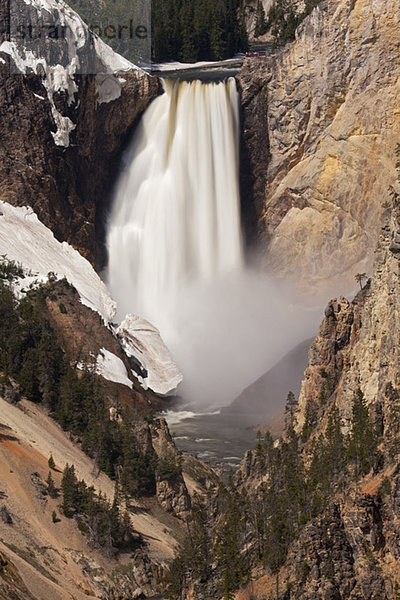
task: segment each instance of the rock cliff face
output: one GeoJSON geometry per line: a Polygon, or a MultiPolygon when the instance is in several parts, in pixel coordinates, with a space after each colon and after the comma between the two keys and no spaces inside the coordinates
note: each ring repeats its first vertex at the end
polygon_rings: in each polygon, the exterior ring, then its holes
{"type": "MultiPolygon", "coordinates": [[[[245,11],[245,15],[246,29],[248,34],[248,38],[250,42],[255,41],[261,41],[255,37],[256,16],[257,4],[257,0],[251,0],[246,4],[245,11]]],[[[262,5],[266,16],[273,3],[273,0],[263,0],[262,5]]]]}
{"type": "Polygon", "coordinates": [[[347,434],[351,428],[352,401],[358,387],[362,390],[377,429],[382,436],[380,465],[353,490],[348,489],[319,521],[306,528],[289,556],[289,563],[298,570],[301,560],[306,561],[308,575],[298,589],[301,599],[335,597],[396,599],[399,574],[397,495],[399,486],[398,457],[395,439],[398,434],[397,413],[400,363],[398,342],[400,298],[399,259],[396,242],[400,220],[399,208],[395,208],[390,216],[386,213],[375,253],[374,269],[372,279],[351,303],[342,298],[329,304],[319,333],[310,350],[309,363],[302,386],[296,418],[298,431],[305,422],[308,402],[319,410],[315,435],[326,429],[328,408],[335,403],[339,410],[343,433],[347,434]],[[388,488],[384,490],[383,482],[386,476],[388,488]],[[321,407],[321,389],[325,393],[321,407]]]}
{"type": "Polygon", "coordinates": [[[151,427],[151,439],[152,445],[161,463],[156,483],[156,493],[158,500],[163,508],[168,512],[186,521],[190,515],[191,501],[183,476],[181,468],[183,457],[181,452],[177,450],[172,438],[165,420],[159,418],[151,427]]]}
{"type": "Polygon", "coordinates": [[[398,235],[400,215],[398,207],[390,217],[387,213],[384,219],[376,251],[372,280],[358,294],[352,302],[342,298],[329,303],[318,335],[311,347],[309,354],[309,365],[306,371],[299,399],[297,418],[297,427],[299,431],[304,423],[308,403],[323,409],[323,402],[334,399],[339,408],[346,428],[350,420],[352,400],[357,389],[360,388],[368,404],[374,406],[377,412],[381,415],[387,425],[389,421],[388,383],[396,390],[400,384],[400,358],[397,340],[400,323],[399,255],[394,241],[398,235]],[[321,390],[324,396],[321,404],[321,390]]]}
{"type": "MultiPolygon", "coordinates": [[[[316,518],[310,520],[290,546],[285,565],[279,572],[278,583],[275,575],[262,576],[250,591],[256,599],[264,598],[267,592],[278,589],[274,597],[287,600],[357,599],[364,598],[390,600],[397,598],[400,575],[398,502],[399,476],[399,369],[400,363],[398,339],[399,324],[400,272],[398,241],[399,237],[400,210],[396,201],[393,209],[387,208],[381,216],[381,231],[376,249],[372,278],[351,302],[343,298],[329,302],[320,330],[309,351],[309,363],[294,416],[294,426],[302,443],[303,464],[308,465],[316,444],[327,436],[329,416],[337,407],[342,435],[347,439],[353,428],[353,404],[357,391],[361,390],[379,441],[379,458],[369,473],[357,481],[351,480],[343,487],[336,485],[326,509],[316,518]],[[310,437],[305,439],[300,435],[311,414],[310,437]]],[[[258,454],[249,452],[237,476],[237,483],[252,495],[266,480],[258,454]]]]}
{"type": "Polygon", "coordinates": [[[389,184],[394,181],[393,154],[400,132],[399,102],[400,36],[400,14],[395,0],[323,0],[298,29],[295,41],[268,57],[247,59],[238,78],[242,94],[243,134],[242,138],[243,204],[252,239],[256,222],[256,236],[263,254],[263,266],[280,277],[296,279],[298,291],[307,296],[319,294],[320,299],[332,296],[339,287],[347,292],[354,288],[354,273],[369,270],[379,226],[381,204],[389,184]]]}
{"type": "Polygon", "coordinates": [[[132,407],[140,412],[146,413],[150,409],[159,410],[165,408],[166,402],[161,399],[150,389],[145,389],[139,382],[136,375],[138,366],[132,357],[128,357],[121,347],[115,334],[110,327],[106,327],[98,314],[81,303],[78,293],[62,281],[54,284],[52,292],[46,299],[47,317],[52,328],[56,333],[63,349],[75,364],[86,364],[97,369],[102,378],[102,385],[109,398],[111,404],[117,411],[126,406],[132,407]],[[99,358],[102,354],[112,358],[116,365],[120,365],[122,372],[126,374],[125,378],[119,376],[117,367],[110,364],[107,369],[99,358]]]}
{"type": "MultiPolygon", "coordinates": [[[[26,53],[9,39],[10,7],[6,0],[1,0],[0,17],[4,26],[0,39],[0,116],[1,124],[0,177],[2,181],[1,198],[11,204],[32,206],[41,221],[52,230],[58,239],[68,241],[93,263],[100,265],[105,261],[102,243],[104,214],[117,171],[120,154],[141,114],[150,102],[160,91],[159,82],[122,59],[118,60],[100,40],[96,40],[72,9],[67,9],[64,18],[73,40],[57,41],[58,58],[49,66],[40,44],[26,53]]],[[[59,4],[50,1],[41,7],[32,2],[32,6],[16,1],[11,4],[13,11],[21,9],[26,18],[35,25],[39,19],[54,19],[59,4]]]]}

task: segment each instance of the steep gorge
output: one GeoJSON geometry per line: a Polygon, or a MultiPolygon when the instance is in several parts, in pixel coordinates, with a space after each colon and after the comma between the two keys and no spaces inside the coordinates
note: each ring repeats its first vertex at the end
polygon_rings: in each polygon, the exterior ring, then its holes
{"type": "Polygon", "coordinates": [[[175,563],[176,575],[172,585],[197,599],[224,598],[263,600],[271,598],[278,600],[395,600],[398,596],[400,578],[398,501],[400,432],[399,425],[399,347],[398,343],[400,283],[400,220],[399,195],[391,202],[387,191],[386,207],[381,208],[380,223],[381,230],[375,252],[373,275],[351,302],[342,297],[329,302],[318,334],[310,348],[309,359],[298,402],[289,395],[285,413],[285,431],[275,442],[270,435],[260,436],[254,450],[247,453],[239,469],[227,486],[219,485],[210,490],[201,507],[195,507],[191,528],[192,544],[181,556],[182,565],[175,563]],[[191,555],[202,541],[203,551],[196,559],[191,555]],[[242,590],[233,594],[242,583],[242,590]]]}
{"type": "MultiPolygon", "coordinates": [[[[256,600],[277,589],[275,598],[310,600],[331,598],[391,600],[397,598],[400,573],[398,560],[399,532],[398,514],[399,460],[399,353],[398,340],[400,299],[399,239],[400,211],[395,202],[394,208],[386,208],[381,215],[381,231],[375,253],[372,278],[351,302],[342,297],[329,303],[320,330],[309,351],[309,360],[298,403],[292,414],[292,425],[299,438],[301,462],[308,472],[309,481],[318,476],[320,482],[314,493],[324,494],[324,476],[330,483],[325,507],[295,534],[282,568],[257,580],[248,589],[256,600]],[[335,437],[333,424],[336,418],[343,438],[354,435],[355,421],[355,398],[362,396],[367,407],[378,445],[368,458],[371,462],[361,475],[349,449],[341,455],[340,437],[335,437]],[[324,464],[323,454],[332,442],[333,462],[324,464]],[[325,474],[316,470],[319,459],[325,474]]],[[[261,454],[257,451],[248,454],[237,476],[236,483],[247,490],[250,496],[261,492],[263,486],[268,484],[271,473],[261,454]]],[[[290,428],[282,439],[290,442],[290,428]]]]}
{"type": "MultiPolygon", "coordinates": [[[[278,591],[276,568],[265,576],[262,562],[251,563],[257,582],[243,591],[243,596],[261,598],[274,593],[281,599],[396,599],[396,584],[400,579],[398,564],[398,438],[399,362],[397,338],[399,327],[399,209],[383,208],[389,200],[388,186],[396,180],[394,154],[399,135],[397,82],[399,17],[393,0],[324,1],[300,27],[296,41],[269,57],[248,59],[239,77],[243,106],[242,189],[243,214],[250,241],[262,249],[264,266],[287,277],[297,274],[299,291],[325,294],[353,288],[355,272],[368,270],[376,237],[380,233],[372,281],[352,302],[342,299],[330,302],[318,337],[314,341],[294,420],[295,431],[302,437],[301,460],[308,466],[314,441],[326,434],[333,406],[338,408],[343,436],[351,433],[353,397],[360,390],[379,429],[381,459],[366,476],[350,484],[345,493],[333,492],[325,509],[292,537],[285,564],[279,566],[278,591]]],[[[57,146],[50,131],[55,128],[51,104],[36,96],[43,95],[43,81],[35,75],[8,75],[10,53],[2,52],[0,62],[5,82],[1,104],[5,148],[2,164],[2,199],[13,204],[29,204],[60,239],[68,240],[92,261],[103,262],[96,241],[117,157],[140,113],[159,92],[158,82],[138,71],[74,78],[79,90],[69,106],[67,90],[53,93],[54,106],[75,125],[68,146],[57,146]],[[95,101],[103,85],[107,103],[95,101]]],[[[227,560],[228,543],[237,532],[231,521],[243,522],[237,512],[224,524],[226,492],[214,474],[194,461],[182,476],[181,459],[162,421],[150,425],[139,417],[136,430],[144,449],[150,440],[167,477],[158,477],[155,504],[151,507],[158,516],[158,533],[178,514],[178,531],[191,512],[188,490],[212,497],[209,535],[220,531],[217,569],[207,578],[216,564],[210,561],[200,583],[209,582],[209,593],[197,594],[198,598],[222,597],[221,574],[243,566],[227,560]]],[[[106,344],[129,367],[132,363],[125,357],[112,332],[69,291],[65,315],[59,307],[59,298],[48,300],[48,309],[63,344],[78,354],[83,344],[70,333],[87,325],[83,342],[87,351],[96,353],[106,344]]],[[[256,496],[261,482],[268,482],[268,469],[254,452],[247,456],[235,481],[238,488],[256,496]]],[[[133,392],[105,383],[112,410],[136,397],[140,405],[162,406],[162,401],[135,383],[133,392]]],[[[251,558],[259,530],[246,530],[236,557],[251,558]]],[[[1,546],[0,571],[3,581],[13,574],[16,556],[1,546]]],[[[145,559],[134,568],[150,574],[143,595],[157,593],[152,578],[157,568],[145,559]]],[[[138,587],[125,589],[119,597],[134,598],[138,587]]],[[[110,591],[116,597],[125,571],[122,567],[120,580],[110,591]]],[[[243,516],[251,515],[251,503],[244,505],[243,516]]],[[[189,581],[195,562],[183,576],[189,581]]],[[[148,506],[134,507],[143,516],[148,506]]],[[[16,576],[16,587],[25,590],[16,576]]],[[[45,477],[46,460],[40,465],[45,477]]]]}

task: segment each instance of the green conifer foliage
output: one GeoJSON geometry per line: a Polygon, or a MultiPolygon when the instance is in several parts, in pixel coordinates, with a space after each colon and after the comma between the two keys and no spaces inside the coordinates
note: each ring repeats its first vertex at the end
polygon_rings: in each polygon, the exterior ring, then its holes
{"type": "Polygon", "coordinates": [[[374,426],[371,421],[368,407],[363,394],[359,387],[353,399],[353,407],[352,430],[347,449],[347,455],[350,460],[354,461],[355,465],[355,475],[358,477],[367,474],[377,461],[377,450],[379,439],[374,426]]]}
{"type": "Polygon", "coordinates": [[[47,485],[47,491],[48,493],[51,498],[56,498],[58,495],[53,478],[51,474],[51,471],[49,471],[48,476],[46,481],[47,485]]]}
{"type": "MultiPolygon", "coordinates": [[[[240,51],[247,51],[247,34],[244,25],[244,13],[240,0],[153,0],[151,8],[151,26],[152,58],[157,62],[165,62],[171,60],[180,60],[184,62],[227,58],[240,51]]],[[[103,33],[108,24],[113,25],[127,22],[127,15],[132,15],[132,0],[107,0],[101,3],[90,0],[69,0],[69,4],[78,12],[89,26],[95,24],[101,26],[103,33]]],[[[125,36],[117,36],[106,40],[115,51],[129,58],[134,48],[135,40],[125,36]]],[[[141,22],[141,15],[139,14],[136,22],[141,22]]]]}
{"type": "Polygon", "coordinates": [[[268,22],[267,24],[265,13],[261,0],[258,0],[256,9],[256,13],[255,26],[254,32],[255,38],[265,34],[268,29],[268,22]]]}
{"type": "Polygon", "coordinates": [[[61,487],[62,491],[63,498],[62,505],[62,511],[67,518],[71,518],[76,510],[78,497],[77,494],[77,478],[76,478],[74,465],[69,466],[68,462],[64,468],[61,487]]]}
{"type": "Polygon", "coordinates": [[[62,509],[65,516],[70,519],[75,516],[79,529],[85,534],[89,536],[92,543],[96,546],[104,548],[107,553],[112,554],[116,551],[123,550],[133,550],[141,544],[140,536],[134,532],[127,511],[121,517],[119,503],[119,496],[117,491],[112,504],[101,494],[97,495],[93,487],[88,487],[84,480],[77,480],[74,467],[67,464],[63,472],[62,487],[63,498],[62,509]]]}

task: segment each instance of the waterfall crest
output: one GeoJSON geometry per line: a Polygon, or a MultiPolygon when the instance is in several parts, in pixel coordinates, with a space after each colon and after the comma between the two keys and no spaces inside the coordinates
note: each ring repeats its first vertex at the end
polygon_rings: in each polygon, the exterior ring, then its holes
{"type": "Polygon", "coordinates": [[[240,217],[238,173],[238,96],[235,79],[231,78],[224,82],[204,83],[200,81],[184,82],[169,79],[163,82],[165,93],[156,99],[145,112],[126,157],[126,163],[118,185],[109,221],[107,243],[109,256],[108,281],[110,289],[118,304],[120,317],[131,311],[146,318],[158,327],[167,340],[174,333],[173,313],[176,308],[179,296],[189,287],[203,282],[208,283],[221,276],[241,268],[243,262],[240,217]]]}

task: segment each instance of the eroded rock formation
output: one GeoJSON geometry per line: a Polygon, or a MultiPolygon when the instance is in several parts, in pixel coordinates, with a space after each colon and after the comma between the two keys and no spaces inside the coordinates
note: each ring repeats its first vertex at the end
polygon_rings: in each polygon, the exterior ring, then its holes
{"type": "Polygon", "coordinates": [[[351,303],[344,298],[330,302],[325,312],[325,318],[321,325],[319,334],[312,344],[309,354],[309,365],[306,371],[299,399],[299,410],[297,416],[298,430],[304,423],[307,401],[321,407],[321,390],[325,390],[323,402],[333,394],[341,411],[342,418],[348,423],[351,417],[351,400],[359,387],[368,403],[382,406],[385,412],[390,409],[387,399],[387,386],[389,382],[396,390],[400,383],[399,367],[400,363],[399,348],[396,340],[400,326],[399,255],[392,249],[399,225],[400,212],[396,208],[391,216],[381,217],[382,225],[376,252],[372,279],[359,293],[351,303]]]}

